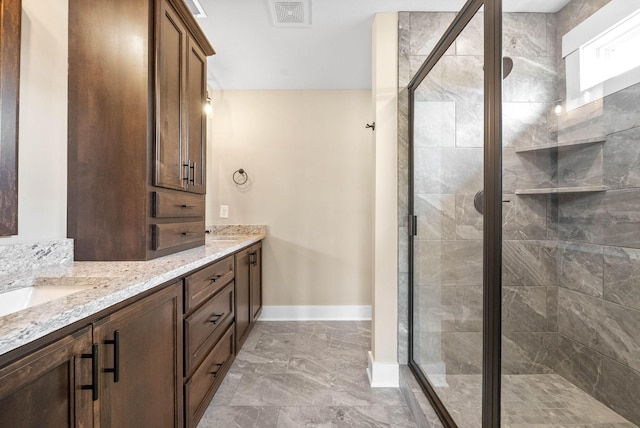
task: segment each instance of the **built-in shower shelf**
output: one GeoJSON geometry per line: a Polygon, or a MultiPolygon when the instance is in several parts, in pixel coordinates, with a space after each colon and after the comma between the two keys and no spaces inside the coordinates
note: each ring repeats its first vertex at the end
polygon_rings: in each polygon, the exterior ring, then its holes
{"type": "Polygon", "coordinates": [[[557,142],[541,145],[518,148],[514,151],[517,153],[530,152],[536,151],[551,150],[556,150],[560,148],[580,146],[606,142],[606,137],[596,137],[594,138],[582,139],[563,142],[557,142]]]}
{"type": "Polygon", "coordinates": [[[586,193],[601,192],[606,190],[606,186],[583,186],[579,187],[565,187],[543,188],[519,189],[514,190],[516,195],[524,195],[547,194],[554,194],[577,193],[586,193]]]}

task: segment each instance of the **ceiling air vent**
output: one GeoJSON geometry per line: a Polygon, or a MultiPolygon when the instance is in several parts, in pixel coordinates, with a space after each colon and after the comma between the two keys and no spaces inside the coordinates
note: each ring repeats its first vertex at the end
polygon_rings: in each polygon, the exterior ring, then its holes
{"type": "Polygon", "coordinates": [[[311,0],[285,1],[273,0],[269,0],[270,8],[274,25],[277,27],[294,27],[292,28],[309,27],[311,24],[311,0]]]}
{"type": "Polygon", "coordinates": [[[199,0],[185,0],[185,3],[193,15],[197,18],[206,18],[207,16],[205,11],[199,0]]]}

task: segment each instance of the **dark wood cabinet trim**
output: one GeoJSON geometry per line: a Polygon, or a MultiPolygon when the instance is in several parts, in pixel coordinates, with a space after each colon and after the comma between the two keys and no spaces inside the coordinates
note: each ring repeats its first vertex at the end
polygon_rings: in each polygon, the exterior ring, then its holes
{"type": "Polygon", "coordinates": [[[183,20],[189,31],[196,40],[203,50],[206,56],[210,56],[216,53],[214,49],[195,19],[193,15],[186,5],[183,0],[168,0],[173,6],[180,17],[183,20]]]}
{"type": "Polygon", "coordinates": [[[0,236],[18,235],[18,142],[19,108],[20,54],[21,30],[21,0],[0,0],[0,121],[0,236]]]}

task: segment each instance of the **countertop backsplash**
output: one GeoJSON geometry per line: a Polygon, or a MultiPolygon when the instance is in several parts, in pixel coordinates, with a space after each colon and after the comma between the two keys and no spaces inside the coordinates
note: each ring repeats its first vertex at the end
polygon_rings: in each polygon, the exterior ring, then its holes
{"type": "Polygon", "coordinates": [[[1,280],[13,276],[23,276],[39,269],[61,266],[72,266],[74,259],[73,239],[63,239],[61,240],[49,241],[4,245],[0,245],[0,284],[6,281],[1,280]]]}
{"type": "Polygon", "coordinates": [[[266,225],[209,225],[205,228],[211,235],[216,236],[216,235],[221,236],[246,235],[257,234],[267,234],[267,229],[266,225]]]}

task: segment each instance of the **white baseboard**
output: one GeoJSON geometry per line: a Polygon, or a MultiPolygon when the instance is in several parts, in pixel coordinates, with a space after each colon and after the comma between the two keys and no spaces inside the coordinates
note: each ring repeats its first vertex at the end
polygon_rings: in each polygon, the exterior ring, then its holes
{"type": "Polygon", "coordinates": [[[371,387],[392,387],[396,388],[399,387],[399,363],[376,363],[373,358],[371,351],[368,351],[368,366],[367,371],[371,387]]]}
{"type": "Polygon", "coordinates": [[[339,305],[341,306],[263,306],[261,315],[259,319],[262,321],[291,321],[334,320],[371,320],[371,306],[367,305],[357,306],[339,305]]]}

